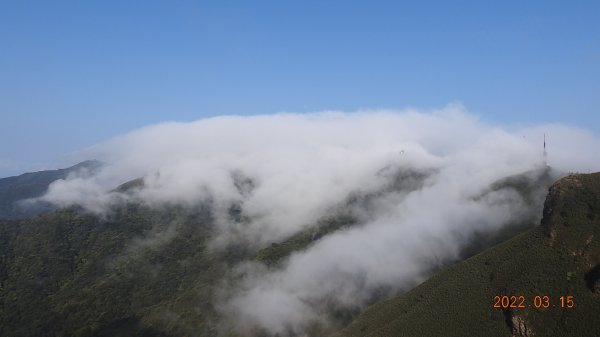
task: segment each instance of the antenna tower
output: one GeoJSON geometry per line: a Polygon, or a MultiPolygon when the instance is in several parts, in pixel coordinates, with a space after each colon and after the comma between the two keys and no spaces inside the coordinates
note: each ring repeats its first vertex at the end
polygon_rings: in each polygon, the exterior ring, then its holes
{"type": "Polygon", "coordinates": [[[543,152],[543,155],[544,163],[547,167],[548,166],[547,162],[547,158],[546,143],[546,136],[544,132],[543,152]]]}

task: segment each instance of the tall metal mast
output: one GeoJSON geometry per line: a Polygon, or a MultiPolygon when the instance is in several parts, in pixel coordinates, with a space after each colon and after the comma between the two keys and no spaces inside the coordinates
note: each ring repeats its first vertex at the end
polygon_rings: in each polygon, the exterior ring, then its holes
{"type": "Polygon", "coordinates": [[[547,167],[548,163],[547,165],[547,159],[546,142],[546,136],[544,132],[544,138],[543,149],[543,153],[544,163],[547,167]]]}

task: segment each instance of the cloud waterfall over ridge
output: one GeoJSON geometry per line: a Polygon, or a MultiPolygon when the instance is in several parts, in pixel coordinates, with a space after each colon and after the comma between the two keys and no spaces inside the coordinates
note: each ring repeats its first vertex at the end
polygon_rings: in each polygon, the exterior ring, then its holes
{"type": "Polygon", "coordinates": [[[529,212],[521,196],[503,189],[482,195],[497,179],[543,167],[542,146],[543,133],[548,133],[548,164],[564,172],[600,170],[600,161],[596,154],[600,140],[586,130],[555,124],[509,130],[484,123],[457,105],[433,111],[376,111],[349,113],[338,112],[216,117],[188,123],[166,123],[145,127],[82,151],[81,157],[98,159],[108,163],[93,177],[73,177],[53,183],[43,199],[61,206],[78,204],[94,212],[105,212],[112,203],[132,197],[150,204],[179,203],[191,206],[206,199],[214,202],[219,228],[214,240],[217,247],[238,241],[263,247],[307,228],[354,193],[377,193],[390,184],[389,176],[380,172],[408,169],[418,172],[429,172],[418,189],[385,193],[377,197],[372,206],[375,210],[364,216],[360,225],[324,237],[306,250],[295,253],[279,268],[267,270],[253,262],[239,267],[247,274],[244,281],[228,294],[222,309],[226,314],[234,314],[243,326],[254,325],[275,334],[299,333],[309,324],[319,321],[323,305],[352,308],[363,306],[374,291],[383,288],[397,290],[421,280],[434,262],[457,258],[470,235],[479,231],[492,232],[529,212]],[[145,187],[130,195],[110,191],[120,183],[143,176],[145,187]],[[227,211],[232,203],[238,204],[247,221],[242,226],[227,219],[227,211]]]}

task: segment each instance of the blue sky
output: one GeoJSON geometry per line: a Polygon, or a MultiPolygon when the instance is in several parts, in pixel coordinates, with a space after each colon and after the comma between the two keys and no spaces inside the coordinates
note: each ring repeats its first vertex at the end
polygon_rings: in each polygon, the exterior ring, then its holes
{"type": "Polygon", "coordinates": [[[528,125],[544,122],[560,122],[600,131],[600,1],[585,1],[209,1],[4,1],[0,2],[0,176],[59,164],[63,155],[141,126],[164,121],[188,121],[221,114],[252,114],[376,108],[439,108],[457,100],[485,120],[506,125],[528,125]]]}

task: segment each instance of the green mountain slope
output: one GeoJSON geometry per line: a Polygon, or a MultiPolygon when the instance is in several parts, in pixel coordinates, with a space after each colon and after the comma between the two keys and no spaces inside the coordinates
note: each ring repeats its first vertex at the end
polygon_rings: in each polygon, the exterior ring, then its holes
{"type": "Polygon", "coordinates": [[[211,223],[210,214],[205,208],[192,212],[176,208],[154,210],[134,205],[128,205],[118,209],[106,220],[67,210],[63,210],[28,220],[5,222],[0,227],[2,266],[0,273],[0,336],[100,336],[163,335],[161,331],[153,328],[152,324],[158,324],[172,335],[186,334],[195,329],[211,330],[204,325],[211,321],[211,282],[220,278],[228,264],[236,259],[225,252],[216,256],[205,250],[211,223]],[[186,300],[194,300],[194,305],[201,308],[201,315],[191,309],[186,300]],[[193,315],[193,320],[186,320],[184,315],[193,315]],[[140,323],[144,318],[152,323],[140,323]]]}
{"type": "Polygon", "coordinates": [[[82,170],[88,170],[92,171],[98,168],[102,164],[97,161],[85,161],[68,168],[27,173],[17,176],[4,178],[0,178],[0,219],[7,219],[24,218],[54,209],[53,205],[38,203],[32,206],[25,207],[17,202],[27,199],[41,197],[47,190],[49,185],[53,182],[60,179],[64,179],[70,174],[82,170]]]}
{"type": "Polygon", "coordinates": [[[455,265],[429,279],[409,292],[369,307],[347,327],[332,336],[337,337],[362,336],[487,336],[600,336],[600,173],[585,175],[573,175],[563,178],[553,185],[546,200],[543,219],[541,225],[487,251],[455,265]],[[496,296],[516,296],[520,305],[521,299],[517,296],[523,296],[525,308],[493,308],[496,296]],[[572,296],[574,307],[568,308],[568,296],[572,296]],[[549,308],[543,308],[546,304],[543,296],[548,296],[549,308]],[[540,296],[538,303],[541,308],[535,308],[536,296],[540,296]]]}

